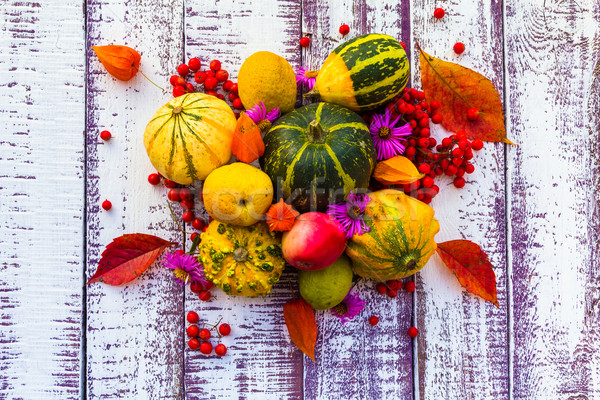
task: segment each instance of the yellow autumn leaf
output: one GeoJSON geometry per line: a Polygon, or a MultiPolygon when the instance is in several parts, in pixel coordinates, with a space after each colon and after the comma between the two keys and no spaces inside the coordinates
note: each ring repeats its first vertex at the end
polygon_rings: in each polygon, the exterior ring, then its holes
{"type": "Polygon", "coordinates": [[[403,184],[409,184],[422,178],[424,175],[419,172],[414,164],[408,158],[401,156],[397,156],[380,162],[376,165],[373,177],[379,182],[386,185],[403,184]]]}

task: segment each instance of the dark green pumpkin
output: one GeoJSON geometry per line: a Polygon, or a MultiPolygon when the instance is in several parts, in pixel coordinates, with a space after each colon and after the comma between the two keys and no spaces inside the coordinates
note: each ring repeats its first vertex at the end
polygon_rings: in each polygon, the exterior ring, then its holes
{"type": "Polygon", "coordinates": [[[360,116],[344,107],[327,103],[317,103],[302,107],[285,115],[275,123],[264,137],[265,151],[260,160],[262,169],[272,180],[277,196],[290,200],[292,205],[301,212],[313,210],[324,212],[328,205],[343,201],[344,197],[352,190],[367,188],[376,162],[376,155],[369,130],[360,116]]]}

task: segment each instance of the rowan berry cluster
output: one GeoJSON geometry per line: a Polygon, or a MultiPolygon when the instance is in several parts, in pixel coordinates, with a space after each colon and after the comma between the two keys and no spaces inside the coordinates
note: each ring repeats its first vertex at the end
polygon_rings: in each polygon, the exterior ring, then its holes
{"type": "MultiPolygon", "coordinates": [[[[193,350],[200,350],[201,353],[208,355],[212,353],[213,349],[213,344],[209,341],[212,336],[211,330],[215,330],[218,335],[218,340],[220,341],[222,337],[227,336],[231,333],[231,328],[229,324],[219,322],[215,325],[205,324],[207,323],[202,324],[202,330],[197,324],[199,321],[199,316],[195,311],[190,311],[187,315],[187,320],[191,325],[186,330],[186,334],[190,339],[188,343],[189,348],[193,350]]],[[[215,354],[219,356],[224,356],[227,352],[227,348],[223,343],[219,343],[214,348],[215,354]]]]}

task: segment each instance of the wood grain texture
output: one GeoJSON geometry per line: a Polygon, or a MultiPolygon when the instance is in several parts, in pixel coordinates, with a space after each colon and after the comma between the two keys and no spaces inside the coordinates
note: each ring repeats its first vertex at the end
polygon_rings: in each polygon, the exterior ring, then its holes
{"type": "MultiPolygon", "coordinates": [[[[108,75],[91,49],[92,45],[121,44],[135,48],[142,56],[140,68],[144,73],[166,87],[168,80],[182,57],[182,31],[183,1],[144,0],[135,2],[111,1],[87,1],[88,42],[86,51],[88,59],[87,168],[88,217],[87,221],[88,277],[94,272],[104,247],[115,237],[125,233],[147,233],[178,242],[182,242],[182,235],[175,230],[166,205],[166,189],[148,185],[147,176],[154,171],[145,152],[142,139],[145,126],[156,110],[172,97],[170,93],[163,93],[139,74],[129,82],[121,82],[108,75]],[[99,141],[99,132],[105,129],[110,130],[115,137],[108,142],[99,141]],[[112,202],[113,208],[108,212],[101,209],[100,204],[106,198],[112,202]]],[[[89,285],[87,291],[87,397],[91,399],[101,398],[154,399],[183,399],[183,294],[170,273],[157,262],[139,278],[123,286],[115,287],[99,284],[89,285]]]]}
{"type": "MultiPolygon", "coordinates": [[[[283,317],[282,305],[291,298],[289,282],[296,282],[296,271],[287,271],[267,297],[258,299],[242,298],[227,295],[218,289],[212,289],[212,299],[208,302],[202,302],[187,289],[185,306],[187,311],[195,311],[199,313],[201,321],[214,324],[221,319],[232,326],[232,334],[221,340],[228,348],[227,356],[220,358],[213,353],[208,357],[199,352],[185,349],[185,372],[186,398],[191,400],[218,399],[254,399],[259,400],[282,399],[298,400],[303,398],[302,369],[302,353],[291,343],[283,317]]],[[[234,81],[243,61],[256,51],[267,50],[283,56],[296,68],[300,63],[300,53],[297,41],[300,36],[300,2],[291,0],[247,1],[225,0],[216,3],[186,0],[185,28],[186,59],[198,56],[207,69],[211,59],[219,59],[234,81]]],[[[212,339],[213,347],[219,340],[212,339]]]]}
{"type": "Polygon", "coordinates": [[[523,145],[508,152],[510,243],[509,261],[513,310],[511,323],[512,337],[513,399],[580,399],[584,400],[600,398],[600,341],[599,302],[600,272],[598,260],[598,186],[599,175],[598,142],[600,135],[598,128],[598,59],[600,44],[600,6],[597,1],[528,1],[506,4],[506,57],[507,103],[511,105],[507,117],[508,126],[515,140],[523,145]]]}
{"type": "MultiPolygon", "coordinates": [[[[396,299],[391,299],[375,291],[375,281],[362,279],[354,290],[358,290],[362,299],[366,301],[365,309],[355,319],[343,326],[329,311],[317,312],[319,336],[315,353],[316,363],[305,357],[305,399],[413,399],[412,350],[411,341],[406,332],[411,325],[412,311],[412,295],[401,291],[396,299]],[[368,319],[371,315],[379,316],[380,322],[375,327],[369,326],[368,319]]],[[[311,38],[312,44],[305,50],[303,65],[312,69],[318,69],[331,50],[345,40],[367,33],[384,33],[400,39],[406,32],[409,19],[406,7],[394,1],[361,1],[348,2],[303,0],[303,34],[311,38]],[[341,24],[349,24],[350,32],[345,39],[338,31],[341,24]]]]}
{"type": "Polygon", "coordinates": [[[65,0],[44,3],[5,1],[0,7],[0,17],[3,22],[0,31],[0,170],[0,312],[0,399],[62,398],[78,400],[80,387],[83,265],[83,138],[85,109],[83,12],[79,1],[65,0]]]}
{"type": "MultiPolygon", "coordinates": [[[[418,358],[419,396],[420,400],[447,399],[509,399],[509,385],[506,278],[504,145],[487,143],[482,151],[476,152],[472,161],[476,168],[473,174],[465,176],[467,183],[463,189],[456,189],[448,177],[437,178],[441,191],[431,204],[442,227],[435,240],[439,242],[456,239],[466,239],[476,242],[488,254],[497,278],[499,308],[466,292],[436,254],[420,273],[417,280],[418,358]]],[[[449,1],[442,4],[428,0],[412,1],[412,26],[413,38],[429,54],[473,69],[491,79],[502,97],[503,92],[502,15],[502,2],[478,2],[449,1]],[[465,43],[466,51],[460,56],[453,53],[452,46],[459,41],[465,43]],[[433,17],[433,9],[442,6],[447,13],[440,21],[433,17]]],[[[413,66],[413,81],[420,87],[419,53],[414,49],[413,66]]],[[[435,124],[431,134],[439,140],[449,135],[441,126],[435,124]]]]}

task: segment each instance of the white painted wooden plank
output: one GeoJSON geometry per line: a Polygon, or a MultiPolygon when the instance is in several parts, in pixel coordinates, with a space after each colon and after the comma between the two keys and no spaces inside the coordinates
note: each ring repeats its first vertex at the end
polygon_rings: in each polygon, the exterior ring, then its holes
{"type": "MultiPolygon", "coordinates": [[[[92,45],[123,44],[135,48],[142,56],[140,69],[168,89],[168,79],[182,58],[182,31],[183,1],[149,0],[134,1],[88,1],[88,45],[86,49],[89,63],[87,155],[88,181],[88,278],[95,271],[102,250],[113,238],[125,233],[143,232],[180,242],[183,236],[174,229],[166,203],[166,189],[148,185],[147,176],[153,171],[142,142],[145,126],[156,110],[171,98],[170,91],[164,94],[139,74],[129,82],[117,81],[106,73],[91,49],[92,45]],[[105,144],[97,137],[104,128],[110,131],[115,137],[105,144]],[[113,207],[108,213],[99,207],[104,199],[112,201],[113,207]]],[[[174,281],[170,273],[155,262],[143,276],[121,287],[93,284],[87,288],[87,398],[157,399],[159,398],[183,398],[183,291],[174,281]]]]}
{"type": "Polygon", "coordinates": [[[0,352],[0,399],[78,399],[80,390],[83,247],[83,166],[85,98],[84,81],[85,60],[84,49],[83,13],[80,1],[65,0],[40,3],[5,1],[0,8],[0,18],[3,22],[0,31],[0,165],[0,267],[2,274],[0,284],[0,352]]]}
{"type": "Polygon", "coordinates": [[[512,313],[512,390],[514,399],[600,399],[600,334],[599,307],[600,270],[598,260],[598,168],[599,162],[598,95],[600,32],[600,4],[596,1],[552,1],[528,0],[506,5],[506,38],[507,122],[515,140],[523,145],[508,152],[509,206],[510,233],[509,272],[511,277],[512,313]]]}
{"type": "MultiPolygon", "coordinates": [[[[305,399],[330,399],[413,399],[412,345],[406,333],[411,324],[412,312],[412,295],[401,290],[397,298],[391,299],[376,292],[374,280],[361,280],[355,289],[366,303],[365,308],[360,315],[344,326],[329,311],[317,312],[317,321],[320,335],[315,353],[316,363],[305,357],[305,399]],[[379,316],[380,322],[375,327],[369,326],[368,319],[371,315],[379,316]]],[[[312,69],[318,69],[331,51],[341,42],[366,33],[386,33],[400,40],[409,33],[409,10],[396,1],[360,0],[352,2],[303,0],[303,33],[311,38],[312,43],[304,53],[304,65],[312,69]],[[350,32],[345,38],[338,32],[341,24],[349,24],[350,32]]]]}
{"type": "MultiPolygon", "coordinates": [[[[456,239],[467,239],[476,242],[488,255],[495,268],[500,308],[466,292],[436,254],[417,277],[418,360],[419,398],[423,400],[444,399],[508,399],[508,371],[506,275],[505,270],[505,214],[504,144],[486,143],[483,150],[476,152],[472,161],[476,168],[473,174],[465,176],[467,183],[463,189],[456,189],[448,177],[437,177],[436,184],[442,189],[432,203],[441,228],[435,239],[439,242],[456,239]]],[[[417,41],[428,54],[474,69],[490,79],[503,95],[502,11],[500,2],[480,2],[412,0],[411,5],[413,43],[417,41]],[[451,48],[458,41],[465,43],[466,51],[461,55],[456,55],[451,48]],[[433,17],[433,12],[436,7],[443,7],[447,13],[440,21],[433,17]]],[[[419,51],[413,47],[413,81],[420,87],[419,51]]],[[[432,133],[439,141],[449,134],[440,125],[433,125],[432,133]]]]}
{"type": "MultiPolygon", "coordinates": [[[[226,295],[218,289],[212,289],[213,299],[207,303],[202,302],[187,289],[185,306],[187,311],[197,311],[202,321],[215,324],[221,317],[232,326],[232,334],[221,341],[229,348],[227,355],[221,358],[215,355],[206,356],[197,351],[185,350],[185,368],[186,398],[200,400],[209,399],[303,399],[302,374],[302,353],[290,342],[283,318],[282,305],[291,298],[289,282],[295,282],[296,271],[284,273],[268,297],[257,299],[240,298],[226,295]]],[[[206,69],[211,59],[219,59],[235,81],[240,66],[247,57],[256,51],[267,50],[283,56],[295,67],[300,64],[300,51],[297,42],[300,36],[300,3],[296,0],[243,1],[229,0],[213,2],[187,0],[185,21],[186,61],[192,57],[199,57],[206,69]]],[[[212,340],[214,346],[218,341],[212,340]]]]}

